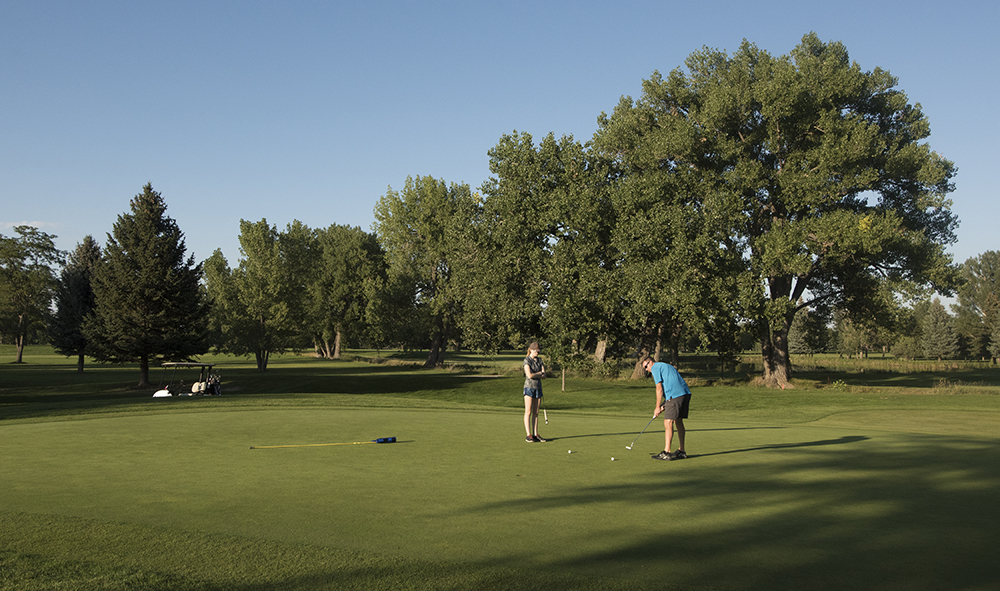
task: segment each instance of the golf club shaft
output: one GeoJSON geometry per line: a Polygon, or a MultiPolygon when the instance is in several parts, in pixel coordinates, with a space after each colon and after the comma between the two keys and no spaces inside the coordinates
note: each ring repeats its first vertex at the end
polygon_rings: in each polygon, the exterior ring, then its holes
{"type": "Polygon", "coordinates": [[[631,449],[634,444],[649,426],[652,422],[652,421],[656,419],[656,415],[647,424],[640,433],[633,441],[628,448],[631,449]]]}

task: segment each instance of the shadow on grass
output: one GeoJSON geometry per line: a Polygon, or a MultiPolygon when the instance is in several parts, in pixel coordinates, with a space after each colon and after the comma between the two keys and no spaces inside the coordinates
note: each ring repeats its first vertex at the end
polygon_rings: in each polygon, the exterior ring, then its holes
{"type": "MultiPolygon", "coordinates": [[[[586,506],[595,515],[618,511],[624,499],[657,515],[656,524],[640,528],[631,541],[608,544],[604,550],[583,552],[559,566],[576,573],[665,575],[663,579],[678,585],[755,589],[894,589],[914,591],[945,589],[996,589],[995,550],[1000,543],[1000,510],[995,497],[1000,484],[1000,452],[993,441],[972,442],[958,439],[914,435],[894,438],[875,447],[859,436],[714,452],[665,465],[661,473],[634,473],[616,484],[564,489],[562,493],[532,499],[480,505],[470,512],[485,513],[500,509],[539,512],[586,506]],[[780,451],[781,457],[766,457],[735,463],[713,461],[712,455],[780,451]]],[[[623,530],[614,540],[629,539],[623,530]]]]}
{"type": "Polygon", "coordinates": [[[689,456],[690,458],[732,454],[766,450],[824,446],[849,444],[868,440],[869,438],[865,436],[845,436],[837,439],[795,443],[780,444],[760,446],[742,449],[730,450],[714,452],[689,456]]]}
{"type": "MultiPolygon", "coordinates": [[[[774,426],[762,426],[758,427],[737,427],[704,429],[694,429],[688,428],[687,432],[736,431],[759,430],[776,430],[785,429],[788,427],[774,426]]],[[[570,435],[556,438],[549,438],[548,441],[554,441],[563,439],[587,438],[613,436],[621,436],[638,435],[642,431],[628,431],[624,432],[570,435]]],[[[658,430],[646,431],[647,434],[663,433],[662,429],[658,430]]]]}
{"type": "MultiPolygon", "coordinates": [[[[4,369],[0,375],[0,420],[77,413],[141,409],[162,410],[184,404],[227,406],[261,399],[276,400],[332,395],[353,396],[383,395],[426,398],[443,402],[476,402],[476,392],[485,390],[485,404],[497,404],[510,389],[503,378],[427,370],[413,367],[315,361],[307,361],[293,365],[278,365],[268,372],[259,372],[253,367],[219,365],[214,369],[222,374],[223,397],[178,397],[153,400],[152,393],[170,382],[170,376],[157,369],[150,372],[151,386],[139,388],[132,381],[139,375],[135,368],[102,366],[80,373],[69,367],[45,365],[19,366],[14,370],[4,369]],[[482,383],[492,384],[486,388],[479,388],[482,383]]],[[[195,382],[197,373],[173,380],[174,387],[195,382]]]]}

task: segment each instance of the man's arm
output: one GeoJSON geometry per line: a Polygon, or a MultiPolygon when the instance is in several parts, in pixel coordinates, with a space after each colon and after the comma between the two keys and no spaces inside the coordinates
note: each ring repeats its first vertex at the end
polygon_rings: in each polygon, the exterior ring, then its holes
{"type": "Polygon", "coordinates": [[[664,394],[663,383],[656,383],[656,405],[654,409],[654,413],[653,418],[657,417],[663,409],[664,398],[664,394]]]}

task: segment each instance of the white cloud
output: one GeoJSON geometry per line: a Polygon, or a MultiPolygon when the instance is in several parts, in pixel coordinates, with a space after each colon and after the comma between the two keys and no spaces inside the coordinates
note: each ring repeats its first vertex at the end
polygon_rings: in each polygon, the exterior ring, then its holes
{"type": "Polygon", "coordinates": [[[11,229],[18,226],[30,226],[41,230],[46,228],[53,229],[57,228],[59,224],[54,222],[34,221],[22,221],[20,222],[0,222],[0,229],[11,229]]]}

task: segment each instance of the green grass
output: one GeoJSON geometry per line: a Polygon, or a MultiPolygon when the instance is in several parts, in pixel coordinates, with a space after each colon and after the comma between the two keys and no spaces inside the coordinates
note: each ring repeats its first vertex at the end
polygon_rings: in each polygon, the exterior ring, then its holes
{"type": "Polygon", "coordinates": [[[524,444],[517,352],[488,361],[480,369],[472,356],[456,371],[430,371],[393,363],[333,362],[295,356],[278,357],[264,375],[245,359],[216,357],[225,385],[223,397],[151,399],[152,389],[136,389],[137,369],[90,365],[79,375],[72,361],[32,347],[21,365],[0,363],[0,589],[581,589],[996,589],[993,549],[1000,543],[1000,447],[1000,389],[955,371],[947,385],[936,375],[914,375],[907,385],[872,384],[868,373],[838,374],[836,389],[819,378],[802,378],[794,390],[775,391],[739,385],[695,387],[688,437],[689,460],[667,463],[648,460],[663,444],[662,423],[654,422],[631,451],[624,449],[648,422],[653,402],[651,382],[568,379],[565,393],[556,379],[546,382],[547,444],[524,444]],[[366,441],[381,436],[397,436],[398,444],[249,449],[254,446],[366,441]]]}

